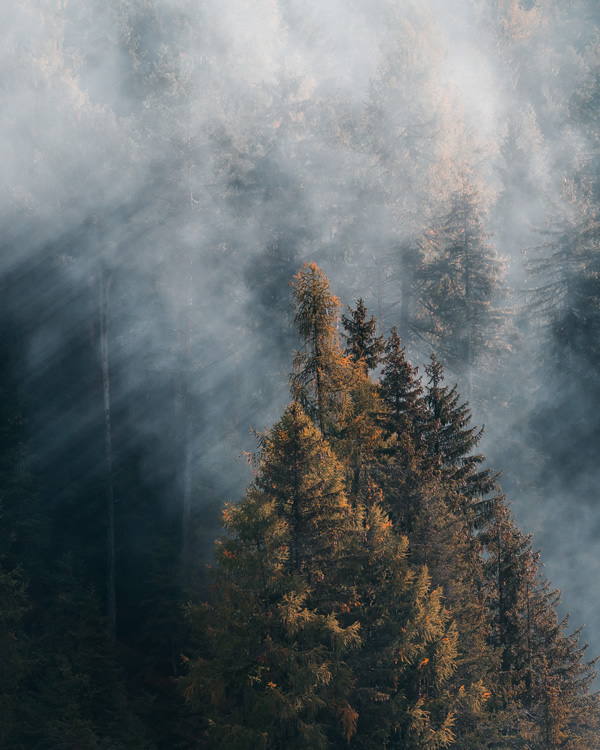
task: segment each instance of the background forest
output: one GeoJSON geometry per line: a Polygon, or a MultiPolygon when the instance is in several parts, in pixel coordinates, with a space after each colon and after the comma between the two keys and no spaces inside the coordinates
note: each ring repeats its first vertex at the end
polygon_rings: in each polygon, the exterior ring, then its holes
{"type": "MultiPolygon", "coordinates": [[[[542,733],[523,745],[509,731],[532,697],[530,656],[510,652],[509,628],[497,624],[516,612],[514,644],[528,641],[530,586],[549,622],[542,634],[559,633],[560,664],[584,665],[573,629],[585,621],[590,657],[600,652],[598,497],[600,289],[600,13],[594,0],[346,0],[231,0],[26,0],[0,7],[1,154],[0,367],[0,608],[3,661],[0,667],[0,746],[11,748],[174,748],[237,747],[206,728],[219,719],[184,693],[201,657],[215,664],[206,635],[214,610],[201,608],[217,575],[235,575],[219,557],[216,574],[208,572],[225,502],[237,501],[250,481],[263,482],[276,429],[289,415],[289,375],[306,341],[299,316],[298,273],[306,261],[319,264],[342,303],[330,323],[342,349],[354,341],[361,299],[386,343],[367,364],[380,385],[368,379],[356,350],[346,352],[364,381],[334,381],[366,421],[351,428],[345,412],[313,411],[298,358],[291,389],[313,427],[331,442],[331,479],[353,508],[366,512],[365,476],[396,499],[440,486],[466,500],[436,517],[437,531],[462,519],[487,556],[511,548],[509,569],[523,561],[513,610],[504,605],[492,576],[464,585],[497,619],[487,634],[459,591],[448,591],[448,566],[425,558],[432,581],[405,571],[415,521],[388,506],[378,522],[409,610],[417,599],[458,627],[458,651],[432,680],[440,702],[427,710],[438,728],[426,740],[427,721],[403,747],[444,747],[453,732],[459,747],[482,747],[481,731],[495,747],[594,747],[578,729],[554,736],[537,703],[531,722],[542,733]],[[385,401],[385,361],[393,347],[431,402],[432,367],[443,367],[442,388],[458,383],[458,400],[485,431],[452,460],[390,468],[411,446],[393,449],[395,399],[385,401]],[[450,468],[468,465],[474,448],[483,452],[491,483],[466,491],[450,468]],[[548,578],[561,588],[573,625],[561,631],[551,613],[566,614],[537,573],[537,547],[548,578]],[[481,698],[497,672],[516,676],[507,693],[481,698]],[[462,657],[483,647],[486,638],[491,661],[468,669],[462,657]],[[460,675],[474,678],[460,710],[445,695],[458,696],[460,675]],[[258,450],[251,426],[264,436],[254,472],[242,454],[258,450]],[[484,722],[501,714],[499,740],[484,722]],[[491,480],[499,470],[509,509],[491,480]],[[461,719],[451,727],[442,721],[454,711],[461,719]]],[[[361,712],[341,682],[336,716],[345,741],[361,743],[361,712]]],[[[356,651],[347,632],[350,674],[364,674],[375,643],[356,651]]],[[[407,436],[424,416],[401,417],[407,436]]],[[[581,694],[585,696],[591,672],[581,665],[581,694]]],[[[349,603],[323,597],[337,613],[349,603]]],[[[426,431],[410,438],[432,449],[426,431]]],[[[227,527],[234,540],[241,530],[234,518],[227,527]]],[[[326,721],[325,741],[336,744],[326,721]]]]}

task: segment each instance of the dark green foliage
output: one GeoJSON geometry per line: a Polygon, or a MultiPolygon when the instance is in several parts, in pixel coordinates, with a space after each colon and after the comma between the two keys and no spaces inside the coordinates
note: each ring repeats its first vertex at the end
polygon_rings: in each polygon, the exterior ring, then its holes
{"type": "Polygon", "coordinates": [[[484,695],[492,673],[493,659],[485,647],[485,613],[483,597],[483,572],[479,541],[474,529],[485,526],[485,514],[495,502],[487,498],[495,479],[489,470],[478,470],[484,456],[471,453],[480,440],[481,432],[471,426],[469,404],[460,404],[456,388],[443,385],[443,369],[435,357],[426,369],[429,380],[424,390],[416,370],[406,361],[399,337],[394,331],[387,344],[381,381],[382,400],[387,407],[388,430],[396,431],[381,453],[380,468],[384,501],[399,530],[409,534],[413,562],[428,565],[434,584],[440,586],[452,611],[459,634],[454,681],[456,691],[462,684],[464,701],[456,720],[455,731],[464,747],[478,747],[485,705],[484,695]]]}
{"type": "Polygon", "coordinates": [[[586,646],[580,644],[580,630],[568,633],[568,618],[560,620],[557,611],[560,595],[538,572],[538,555],[532,552],[530,539],[519,531],[505,506],[498,506],[494,522],[484,536],[487,550],[488,606],[492,625],[488,642],[498,651],[500,667],[493,691],[492,705],[498,714],[495,730],[498,734],[497,743],[526,740],[530,747],[544,750],[557,747],[576,748],[595,748],[600,746],[598,738],[598,695],[590,692],[595,675],[594,666],[596,660],[586,661],[586,646]]]}
{"type": "Polygon", "coordinates": [[[426,466],[427,457],[424,433],[428,417],[423,388],[417,370],[408,361],[395,327],[385,344],[385,354],[383,358],[379,389],[382,406],[379,416],[385,435],[378,452],[378,467],[385,490],[384,502],[391,517],[402,532],[412,534],[418,526],[426,525],[422,505],[422,493],[425,485],[431,477],[431,469],[426,466]]]}
{"type": "Polygon", "coordinates": [[[0,746],[19,750],[26,747],[23,743],[23,725],[28,719],[27,713],[28,691],[28,677],[33,665],[30,653],[29,640],[26,634],[23,621],[28,605],[24,582],[18,572],[8,572],[0,565],[0,647],[2,655],[0,662],[0,715],[2,719],[0,726],[0,746]]]}
{"type": "Polygon", "coordinates": [[[367,318],[367,310],[361,297],[357,304],[356,310],[348,309],[352,317],[342,316],[342,323],[346,332],[343,336],[346,341],[346,354],[355,364],[359,364],[367,371],[376,369],[384,349],[383,336],[376,336],[377,325],[375,317],[367,318]]]}
{"type": "Polygon", "coordinates": [[[392,328],[390,336],[385,343],[385,353],[382,359],[382,371],[380,379],[380,392],[382,400],[386,407],[386,413],[393,422],[398,426],[398,431],[409,426],[414,431],[424,419],[423,388],[417,376],[417,369],[408,362],[406,354],[396,328],[392,328]]]}
{"type": "Polygon", "coordinates": [[[443,367],[440,361],[432,354],[430,364],[424,368],[428,379],[425,399],[428,409],[427,425],[425,429],[425,441],[430,459],[438,465],[443,475],[457,486],[470,505],[474,508],[494,489],[496,477],[489,468],[480,468],[485,459],[483,455],[471,453],[481,440],[483,430],[471,425],[471,412],[468,402],[462,402],[456,386],[444,385],[443,367]]]}
{"type": "Polygon", "coordinates": [[[423,283],[420,301],[421,313],[416,324],[419,333],[457,376],[465,378],[468,389],[467,398],[472,399],[473,369],[485,359],[495,358],[505,345],[503,338],[504,313],[498,308],[503,295],[503,264],[489,240],[484,223],[482,199],[473,185],[465,179],[460,190],[453,195],[448,212],[440,223],[426,232],[426,239],[428,259],[423,275],[423,283]]]}
{"type": "Polygon", "coordinates": [[[149,750],[155,746],[147,737],[142,721],[133,711],[128,698],[123,676],[118,665],[115,644],[109,635],[106,621],[102,614],[101,603],[93,590],[85,586],[71,560],[65,560],[55,583],[54,593],[46,612],[33,628],[31,646],[35,662],[28,681],[27,705],[32,719],[21,727],[26,747],[46,746],[69,750],[94,750],[104,744],[119,749],[149,750]]]}

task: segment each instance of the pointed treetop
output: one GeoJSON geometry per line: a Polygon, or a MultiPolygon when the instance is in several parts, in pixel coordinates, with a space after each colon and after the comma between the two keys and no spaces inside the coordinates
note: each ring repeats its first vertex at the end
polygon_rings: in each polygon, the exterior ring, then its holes
{"type": "Polygon", "coordinates": [[[412,366],[406,358],[405,349],[395,326],[391,332],[389,339],[385,343],[385,353],[382,359],[381,392],[383,401],[391,411],[394,419],[398,419],[405,413],[413,420],[416,415],[416,411],[422,398],[423,390],[420,378],[417,377],[417,368],[412,366]]]}
{"type": "Polygon", "coordinates": [[[444,378],[443,366],[433,353],[430,364],[424,367],[429,379],[427,385],[425,398],[430,414],[426,439],[430,456],[437,459],[448,477],[460,483],[462,494],[471,499],[476,497],[483,498],[495,488],[498,475],[487,468],[480,469],[484,455],[470,453],[479,444],[484,430],[471,425],[471,412],[468,402],[462,402],[456,386],[442,385],[444,378]]]}
{"type": "Polygon", "coordinates": [[[323,336],[330,336],[332,327],[337,323],[340,306],[340,299],[332,294],[329,280],[322,271],[315,263],[311,262],[303,265],[291,284],[293,288],[293,301],[295,310],[294,323],[302,339],[323,336]]]}
{"type": "Polygon", "coordinates": [[[347,334],[341,334],[346,341],[346,354],[355,363],[360,363],[366,371],[375,369],[378,365],[384,349],[383,336],[376,336],[377,323],[375,317],[366,318],[368,311],[361,297],[357,304],[356,310],[348,309],[351,317],[342,316],[342,323],[347,334]]]}
{"type": "Polygon", "coordinates": [[[329,281],[317,264],[311,263],[303,266],[292,282],[295,313],[294,321],[303,345],[295,354],[290,382],[293,398],[298,401],[308,416],[316,423],[323,434],[331,434],[336,428],[349,400],[348,388],[352,374],[349,361],[342,351],[337,331],[338,316],[340,305],[339,299],[331,293],[329,281]]]}

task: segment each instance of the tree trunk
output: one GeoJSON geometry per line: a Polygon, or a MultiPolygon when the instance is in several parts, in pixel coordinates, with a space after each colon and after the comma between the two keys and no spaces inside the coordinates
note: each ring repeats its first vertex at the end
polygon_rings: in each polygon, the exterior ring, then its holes
{"type": "Polygon", "coordinates": [[[104,269],[100,268],[98,276],[100,339],[103,392],[106,489],[107,535],[107,557],[106,570],[107,592],[107,614],[110,633],[114,636],[116,628],[116,571],[115,534],[115,510],[112,453],[111,405],[110,396],[109,343],[108,338],[109,316],[109,300],[110,288],[113,276],[112,272],[105,277],[104,269]]]}
{"type": "Polygon", "coordinates": [[[191,326],[190,314],[192,305],[192,287],[193,277],[191,260],[186,260],[189,265],[186,278],[187,290],[186,308],[183,312],[184,318],[181,333],[183,340],[183,367],[180,399],[181,397],[183,428],[183,466],[181,548],[182,564],[185,569],[189,559],[191,548],[192,483],[193,456],[192,443],[193,427],[191,401],[189,387],[192,349],[191,326]]]}

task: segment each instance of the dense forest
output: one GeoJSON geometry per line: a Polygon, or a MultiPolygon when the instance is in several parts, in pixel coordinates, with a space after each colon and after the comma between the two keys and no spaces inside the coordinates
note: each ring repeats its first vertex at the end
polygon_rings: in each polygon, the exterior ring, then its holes
{"type": "Polygon", "coordinates": [[[597,748],[600,740],[594,665],[600,650],[600,609],[594,588],[600,578],[600,425],[600,11],[593,0],[148,0],[25,0],[0,7],[2,45],[0,321],[0,747],[9,750],[169,750],[335,748],[597,748]]]}

